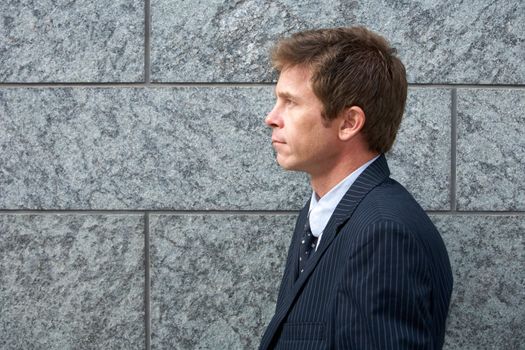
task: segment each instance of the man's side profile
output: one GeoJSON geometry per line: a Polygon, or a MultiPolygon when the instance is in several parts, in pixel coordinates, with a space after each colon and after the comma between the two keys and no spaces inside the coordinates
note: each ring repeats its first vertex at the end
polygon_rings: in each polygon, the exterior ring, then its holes
{"type": "Polygon", "coordinates": [[[384,155],[392,146],[403,115],[407,92],[405,69],[395,52],[382,37],[362,27],[313,30],[297,33],[279,42],[272,52],[273,65],[280,75],[275,89],[276,103],[264,122],[272,129],[272,142],[279,165],[284,169],[306,172],[310,177],[312,196],[299,214],[290,246],[274,315],[261,341],[260,350],[275,349],[441,349],[444,341],[445,325],[453,282],[448,255],[440,235],[424,211],[404,187],[389,177],[389,169],[384,155]]]}

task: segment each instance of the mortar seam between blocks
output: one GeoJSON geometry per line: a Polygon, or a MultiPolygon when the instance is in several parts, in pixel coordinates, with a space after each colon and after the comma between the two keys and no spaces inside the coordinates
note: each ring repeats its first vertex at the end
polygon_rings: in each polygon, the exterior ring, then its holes
{"type": "Polygon", "coordinates": [[[293,210],[210,210],[194,210],[190,209],[186,210],[168,209],[138,209],[136,210],[130,209],[125,210],[113,209],[41,209],[0,209],[0,214],[18,214],[22,215],[35,214],[49,214],[51,215],[60,214],[97,215],[142,215],[146,212],[159,215],[166,214],[187,215],[191,215],[195,214],[200,215],[218,215],[223,214],[228,215],[232,214],[247,215],[281,215],[298,214],[301,209],[293,210]]]}
{"type": "Polygon", "coordinates": [[[149,213],[145,211],[144,216],[144,258],[145,272],[144,279],[145,277],[144,292],[144,301],[145,335],[145,350],[151,350],[151,279],[150,266],[151,262],[150,257],[150,236],[149,213]]]}
{"type": "Polygon", "coordinates": [[[451,89],[451,151],[451,162],[450,185],[450,202],[452,211],[457,211],[457,89],[451,89]]]}
{"type": "Polygon", "coordinates": [[[145,33],[144,40],[144,81],[146,86],[149,86],[151,81],[151,7],[150,0],[145,0],[144,15],[145,19],[144,26],[144,35],[145,33]]]}
{"type": "MultiPolygon", "coordinates": [[[[125,87],[144,88],[150,88],[191,87],[201,87],[205,88],[218,87],[261,87],[274,86],[277,82],[155,82],[151,83],[151,51],[150,32],[145,39],[144,68],[145,77],[143,82],[0,82],[0,88],[41,88],[45,87],[50,88],[58,88],[69,87],[74,88],[107,87],[121,88],[125,87]]],[[[439,89],[447,88],[452,89],[484,89],[507,90],[525,90],[525,85],[505,85],[487,84],[483,85],[477,84],[427,84],[413,83],[408,85],[409,88],[422,89],[434,88],[439,89]]],[[[150,27],[147,31],[151,31],[150,27]]]]}
{"type": "MultiPolygon", "coordinates": [[[[62,210],[27,210],[23,209],[17,210],[12,210],[0,209],[0,215],[92,215],[119,215],[142,216],[147,212],[149,216],[154,215],[177,215],[181,216],[202,215],[264,215],[273,216],[298,215],[299,210],[270,210],[266,211],[262,210],[171,210],[135,210],[70,210],[66,209],[62,210]]],[[[425,211],[430,214],[446,215],[477,216],[483,215],[498,216],[520,216],[525,215],[525,210],[473,210],[455,211],[447,209],[442,210],[430,209],[425,211]]]]}

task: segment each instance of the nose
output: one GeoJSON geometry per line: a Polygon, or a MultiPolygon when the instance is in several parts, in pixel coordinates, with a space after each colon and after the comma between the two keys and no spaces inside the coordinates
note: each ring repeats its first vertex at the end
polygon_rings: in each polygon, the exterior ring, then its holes
{"type": "Polygon", "coordinates": [[[270,127],[273,128],[278,127],[282,127],[282,118],[280,115],[279,111],[277,110],[277,106],[275,106],[268,114],[265,119],[265,124],[270,127]]]}

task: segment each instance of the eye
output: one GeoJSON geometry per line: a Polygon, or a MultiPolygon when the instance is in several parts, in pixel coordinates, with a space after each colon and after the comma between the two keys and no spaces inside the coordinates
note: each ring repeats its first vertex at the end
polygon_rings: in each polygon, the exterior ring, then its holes
{"type": "Polygon", "coordinates": [[[295,105],[296,103],[294,100],[290,99],[286,99],[285,102],[287,105],[295,105]]]}

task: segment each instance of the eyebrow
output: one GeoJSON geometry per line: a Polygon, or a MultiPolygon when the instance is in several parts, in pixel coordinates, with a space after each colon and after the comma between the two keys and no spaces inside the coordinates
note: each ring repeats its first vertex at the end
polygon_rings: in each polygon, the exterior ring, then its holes
{"type": "Polygon", "coordinates": [[[291,99],[296,100],[297,98],[297,97],[293,95],[288,92],[276,92],[276,96],[282,98],[287,99],[291,99]]]}

